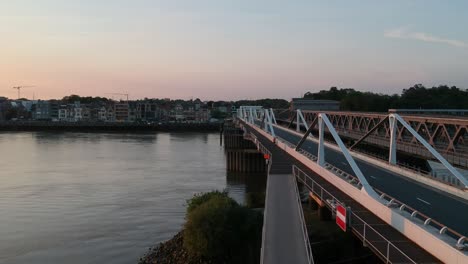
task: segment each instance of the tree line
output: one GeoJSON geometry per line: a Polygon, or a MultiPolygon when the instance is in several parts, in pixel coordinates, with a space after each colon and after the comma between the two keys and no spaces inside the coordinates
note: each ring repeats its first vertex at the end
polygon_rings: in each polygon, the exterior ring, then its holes
{"type": "Polygon", "coordinates": [[[333,100],[340,101],[340,110],[357,111],[386,112],[391,108],[402,109],[464,109],[468,108],[468,90],[459,88],[455,86],[450,87],[446,85],[442,85],[435,87],[427,88],[421,84],[417,84],[407,89],[404,89],[401,95],[396,94],[388,95],[378,93],[357,91],[351,88],[345,88],[339,89],[336,87],[332,87],[328,90],[322,90],[316,93],[307,92],[303,97],[319,100],[333,100]]]}

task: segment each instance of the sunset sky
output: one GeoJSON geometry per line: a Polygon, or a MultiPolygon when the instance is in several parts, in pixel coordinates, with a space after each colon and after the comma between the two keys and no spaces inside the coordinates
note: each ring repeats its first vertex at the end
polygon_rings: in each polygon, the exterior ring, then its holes
{"type": "Polygon", "coordinates": [[[192,98],[227,100],[273,97],[286,98],[296,97],[307,91],[316,91],[334,86],[386,93],[396,93],[416,83],[422,83],[428,86],[445,84],[468,88],[468,1],[395,0],[391,1],[322,1],[300,0],[294,1],[260,0],[164,0],[0,0],[0,96],[16,98],[16,91],[11,88],[17,85],[36,85],[21,92],[24,97],[59,98],[71,94],[111,97],[105,93],[128,92],[131,99],[150,97],[192,98]]]}

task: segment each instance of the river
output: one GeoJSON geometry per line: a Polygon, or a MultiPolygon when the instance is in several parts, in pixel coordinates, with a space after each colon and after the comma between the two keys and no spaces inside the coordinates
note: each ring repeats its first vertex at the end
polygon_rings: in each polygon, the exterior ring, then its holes
{"type": "Polygon", "coordinates": [[[219,133],[106,134],[102,133],[39,133],[0,133],[0,263],[20,264],[25,263],[135,263],[151,246],[168,239],[179,231],[184,222],[185,202],[195,193],[226,188],[232,197],[243,204],[248,189],[261,190],[263,184],[244,175],[227,175],[224,151],[219,144],[219,133]]]}

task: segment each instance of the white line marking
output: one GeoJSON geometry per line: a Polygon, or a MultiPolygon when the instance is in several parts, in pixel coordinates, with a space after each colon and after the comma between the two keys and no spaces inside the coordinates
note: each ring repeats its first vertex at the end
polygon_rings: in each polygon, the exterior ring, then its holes
{"type": "Polygon", "coordinates": [[[372,177],[370,178],[377,179],[377,178],[373,176],[369,176],[372,177]]]}
{"type": "Polygon", "coordinates": [[[346,166],[349,165],[345,162],[340,162],[344,165],[346,166]]]}
{"type": "Polygon", "coordinates": [[[428,205],[432,205],[430,203],[426,201],[419,198],[416,199],[428,205]]]}
{"type": "Polygon", "coordinates": [[[340,213],[338,211],[336,214],[336,218],[337,217],[342,221],[345,223],[346,223],[346,217],[340,213]]]}

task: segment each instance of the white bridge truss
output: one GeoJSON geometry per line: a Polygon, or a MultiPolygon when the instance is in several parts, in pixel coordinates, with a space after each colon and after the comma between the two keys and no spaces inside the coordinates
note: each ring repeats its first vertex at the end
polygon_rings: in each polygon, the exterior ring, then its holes
{"type": "MultiPolygon", "coordinates": [[[[329,119],[326,113],[319,113],[315,119],[311,124],[307,123],[301,110],[296,110],[296,131],[300,132],[302,126],[306,128],[307,132],[302,135],[302,139],[294,146],[275,135],[274,127],[277,126],[275,115],[272,109],[265,109],[259,106],[241,106],[237,112],[237,117],[249,124],[253,127],[260,128],[268,134],[273,142],[279,143],[283,143],[285,150],[288,146],[296,152],[290,152],[293,156],[300,157],[296,154],[306,156],[322,168],[334,172],[335,176],[338,174],[346,179],[348,184],[354,188],[358,188],[361,193],[370,198],[373,202],[368,199],[359,198],[367,208],[380,208],[379,206],[375,207],[375,202],[386,207],[391,210],[395,206],[399,209],[400,213],[398,217],[402,217],[411,223],[414,216],[420,213],[415,210],[411,210],[409,219],[401,213],[411,207],[404,204],[382,192],[373,188],[368,182],[359,168],[350,152],[342,141],[329,119]],[[325,128],[327,128],[352,169],[355,175],[349,175],[327,163],[325,160],[325,128]],[[311,131],[318,128],[319,134],[319,138],[314,140],[318,141],[318,152],[316,156],[300,149],[301,146],[306,139],[312,136],[311,131]]],[[[467,238],[460,235],[455,245],[452,244],[445,248],[443,244],[448,245],[452,239],[442,237],[448,228],[442,225],[439,230],[437,238],[431,237],[431,241],[435,241],[442,244],[438,244],[433,247],[427,247],[428,242],[420,237],[407,233],[406,229],[394,224],[391,219],[387,219],[388,215],[383,216],[377,213],[377,216],[407,236],[418,244],[432,254],[439,257],[443,262],[466,263],[467,257],[465,254],[458,251],[461,255],[456,253],[457,249],[464,250],[467,238]],[[447,248],[456,250],[454,254],[442,254],[439,252],[443,247],[446,252],[447,248]]],[[[388,114],[390,133],[390,144],[388,165],[396,165],[396,143],[397,123],[399,123],[404,127],[438,160],[468,189],[468,180],[465,178],[399,115],[395,113],[388,114]]],[[[427,216],[423,226],[427,226],[433,220],[427,216]]],[[[346,187],[348,194],[353,193],[352,189],[346,187]]],[[[427,235],[433,234],[427,229],[427,235]]]]}

